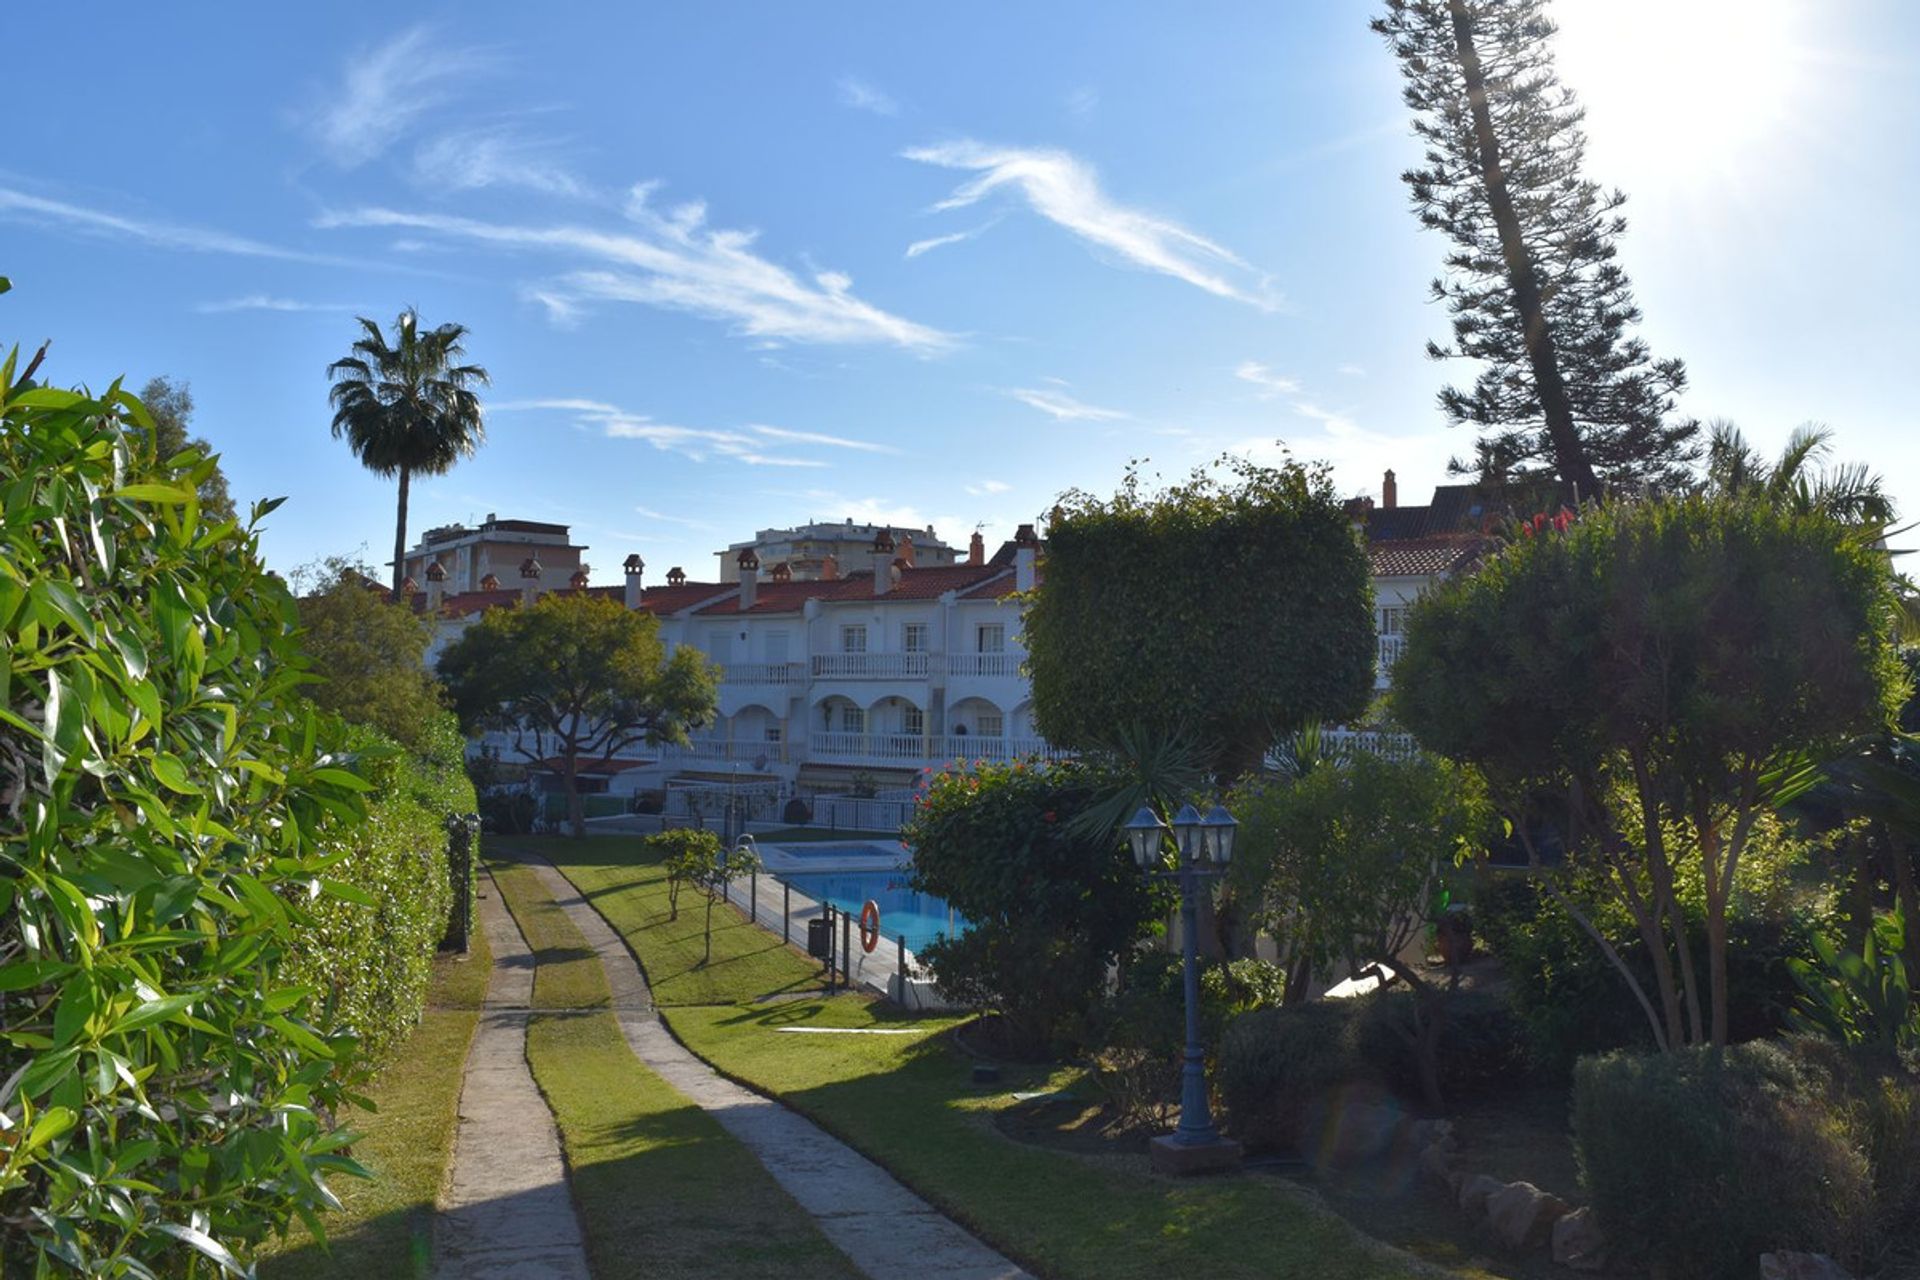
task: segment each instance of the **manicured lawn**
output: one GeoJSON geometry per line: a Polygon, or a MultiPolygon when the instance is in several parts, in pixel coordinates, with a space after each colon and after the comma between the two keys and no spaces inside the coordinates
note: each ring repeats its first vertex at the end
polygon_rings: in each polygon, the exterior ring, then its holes
{"type": "MultiPolygon", "coordinates": [[[[593,1274],[600,1280],[618,1277],[854,1277],[858,1275],[752,1155],[709,1116],[674,1090],[633,1056],[611,1012],[534,1015],[528,1026],[528,1062],[558,1121],[593,1274]]],[[[553,904],[534,871],[495,862],[495,879],[541,961],[535,976],[535,1003],[543,1008],[592,1010],[610,998],[603,969],[565,912],[553,904]],[[550,982],[546,956],[561,956],[550,982]]]]}
{"type": "MultiPolygon", "coordinates": [[[[941,1036],[958,1018],[900,1019],[860,995],[754,1004],[758,996],[811,983],[813,968],[775,940],[773,957],[739,939],[704,975],[709,1004],[681,1002],[665,1015],[682,1042],[725,1072],[781,1099],[866,1153],[986,1240],[1045,1276],[1108,1280],[1193,1274],[1226,1279],[1302,1275],[1335,1280],[1412,1276],[1404,1257],[1385,1250],[1284,1182],[1259,1174],[1181,1183],[1154,1177],[1140,1157],[1090,1158],[1015,1142],[994,1128],[994,1114],[1013,1105],[1015,1090],[1066,1087],[1080,1078],[1074,1069],[1010,1068],[1001,1083],[984,1090],[969,1083],[972,1063],[941,1036]],[[787,1035],[779,1027],[796,1026],[924,1028],[923,1036],[787,1035]],[[755,965],[734,962],[742,953],[755,956],[755,965]]],[[[580,843],[557,839],[542,846],[626,937],[648,971],[685,972],[685,925],[665,922],[663,876],[638,841],[606,837],[580,843]]]]}
{"type": "Polygon", "coordinates": [[[348,1113],[345,1122],[364,1135],[352,1153],[376,1175],[373,1180],[336,1178],[330,1182],[343,1207],[325,1218],[329,1248],[323,1249],[302,1226],[270,1249],[259,1270],[265,1280],[321,1280],[326,1277],[351,1276],[356,1280],[396,1280],[428,1274],[431,1216],[452,1152],[464,1063],[473,1034],[492,959],[483,933],[475,929],[468,958],[439,957],[423,1021],[367,1090],[379,1110],[348,1113]]]}
{"type": "Polygon", "coordinates": [[[802,991],[820,985],[821,967],[765,930],[751,924],[724,903],[713,908],[712,961],[702,964],[704,899],[697,890],[682,890],[678,920],[670,919],[664,871],[647,857],[640,836],[596,836],[578,842],[564,836],[496,837],[488,845],[496,858],[519,849],[539,853],[565,868],[583,894],[630,941],[644,933],[648,949],[640,955],[655,1003],[661,1006],[726,1003],[764,993],[802,991]]]}

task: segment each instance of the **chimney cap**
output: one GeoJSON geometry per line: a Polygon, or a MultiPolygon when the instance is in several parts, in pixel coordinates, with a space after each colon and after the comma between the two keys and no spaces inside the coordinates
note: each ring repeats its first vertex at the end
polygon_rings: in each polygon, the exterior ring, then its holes
{"type": "Polygon", "coordinates": [[[638,574],[644,570],[644,560],[636,553],[628,556],[623,563],[624,572],[630,575],[638,574]]]}
{"type": "Polygon", "coordinates": [[[583,565],[570,576],[569,585],[575,589],[583,589],[588,585],[589,577],[588,567],[583,565]]]}
{"type": "Polygon", "coordinates": [[[429,582],[443,582],[447,576],[447,570],[439,561],[432,561],[425,570],[425,576],[429,582]]]}
{"type": "Polygon", "coordinates": [[[784,560],[775,564],[771,571],[771,577],[774,582],[788,582],[792,580],[792,569],[790,564],[784,560]]]}
{"type": "Polygon", "coordinates": [[[1033,523],[1024,523],[1018,526],[1013,540],[1015,545],[1021,547],[1037,547],[1040,542],[1033,523]]]}
{"type": "Polygon", "coordinates": [[[519,571],[521,578],[532,580],[538,579],[544,570],[537,558],[529,556],[522,564],[519,571]]]}
{"type": "Polygon", "coordinates": [[[489,571],[481,580],[480,587],[484,590],[496,590],[500,589],[501,583],[497,576],[489,571]]]}
{"type": "Polygon", "coordinates": [[[737,566],[743,570],[755,570],[759,568],[760,561],[754,548],[750,546],[742,549],[736,558],[737,566]]]}
{"type": "Polygon", "coordinates": [[[402,595],[412,595],[417,593],[419,589],[415,580],[410,576],[404,578],[400,586],[400,591],[402,595]]]}
{"type": "Polygon", "coordinates": [[[667,580],[670,585],[682,585],[686,580],[685,571],[679,566],[674,566],[667,572],[667,580]]]}
{"type": "Polygon", "coordinates": [[[891,553],[897,548],[891,533],[883,526],[877,532],[873,540],[871,548],[874,553],[891,553]]]}

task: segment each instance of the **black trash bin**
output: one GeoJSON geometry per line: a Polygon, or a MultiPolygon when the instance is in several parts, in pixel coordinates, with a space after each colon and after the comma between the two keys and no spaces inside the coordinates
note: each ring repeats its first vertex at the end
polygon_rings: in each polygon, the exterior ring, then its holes
{"type": "Polygon", "coordinates": [[[822,960],[828,960],[832,953],[832,943],[831,922],[824,917],[810,919],[807,923],[807,953],[810,957],[822,960]]]}

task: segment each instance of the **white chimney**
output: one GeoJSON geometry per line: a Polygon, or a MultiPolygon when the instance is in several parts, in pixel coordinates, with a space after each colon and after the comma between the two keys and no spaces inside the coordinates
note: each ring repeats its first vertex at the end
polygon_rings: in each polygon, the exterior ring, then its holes
{"type": "Polygon", "coordinates": [[[430,561],[425,571],[427,583],[427,612],[431,615],[437,615],[440,610],[447,572],[443,564],[438,561],[430,561]]]}
{"type": "Polygon", "coordinates": [[[1018,527],[1014,540],[1015,546],[1014,562],[1016,577],[1016,590],[1022,592],[1033,591],[1037,581],[1036,565],[1039,540],[1033,524],[1023,524],[1018,527]]]}
{"type": "Polygon", "coordinates": [[[886,595],[892,586],[893,561],[895,557],[895,542],[890,532],[883,528],[876,535],[871,546],[873,570],[873,594],[877,597],[886,595]]]}
{"type": "Polygon", "coordinates": [[[623,563],[625,574],[624,603],[629,610],[639,610],[643,605],[643,582],[644,562],[638,554],[630,554],[623,563]]]}
{"type": "Polygon", "coordinates": [[[740,552],[736,559],[739,572],[740,587],[738,608],[743,612],[751,610],[756,602],[759,561],[756,553],[752,547],[747,547],[740,552]]]}

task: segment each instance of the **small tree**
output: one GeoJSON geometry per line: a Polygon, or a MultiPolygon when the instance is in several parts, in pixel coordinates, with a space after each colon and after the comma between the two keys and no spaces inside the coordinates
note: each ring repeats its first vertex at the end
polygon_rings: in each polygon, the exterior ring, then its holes
{"type": "MultiPolygon", "coordinates": [[[[142,389],[139,397],[152,417],[156,459],[165,462],[190,449],[204,458],[214,458],[213,447],[203,438],[190,436],[194,404],[188,383],[161,376],[150,379],[142,389]]],[[[236,517],[226,478],[216,459],[196,488],[202,510],[212,525],[236,517]]]]}
{"type": "Polygon", "coordinates": [[[720,849],[718,839],[702,831],[713,840],[715,852],[697,864],[692,872],[691,881],[704,892],[705,898],[703,926],[703,964],[711,962],[712,915],[715,904],[727,898],[730,885],[760,868],[760,857],[750,845],[742,844],[730,849],[720,849]]]}
{"type": "Polygon", "coordinates": [[[295,578],[304,589],[298,605],[305,646],[320,681],[305,688],[309,699],[353,723],[374,726],[417,753],[425,748],[444,709],[440,684],[422,663],[431,637],[431,624],[370,586],[364,567],[335,556],[297,572],[295,578]]]}
{"type": "Polygon", "coordinates": [[[721,849],[720,841],[714,833],[699,828],[674,828],[646,837],[648,846],[662,854],[662,866],[667,876],[669,920],[677,920],[680,894],[687,886],[700,884],[707,871],[718,859],[721,849]]]}
{"type": "Polygon", "coordinates": [[[1620,504],[1517,540],[1476,575],[1449,583],[1415,605],[1395,679],[1395,711],[1428,749],[1481,768],[1496,803],[1537,862],[1539,838],[1552,833],[1578,858],[1592,859],[1636,924],[1655,971],[1650,992],[1567,893],[1555,895],[1632,988],[1662,1049],[1727,1037],[1727,910],[1749,837],[1785,766],[1890,721],[1904,686],[1888,635],[1894,605],[1884,556],[1858,533],[1817,512],[1795,512],[1757,501],[1695,499],[1620,504]],[[1697,875],[1704,893],[1708,972],[1705,992],[1697,980],[1675,879],[1697,875]]]}
{"type": "Polygon", "coordinates": [[[1036,723],[1049,742],[1083,751],[1115,747],[1116,726],[1132,726],[1147,738],[1197,737],[1218,777],[1229,781],[1255,766],[1279,732],[1302,723],[1353,718],[1365,708],[1372,689],[1375,651],[1373,615],[1366,559],[1323,469],[1292,463],[1270,469],[1235,459],[1231,484],[1202,473],[1159,494],[1144,493],[1133,471],[1112,500],[1068,493],[1049,524],[1044,583],[1033,597],[1024,619],[1036,723]]]}
{"type": "Polygon", "coordinates": [[[716,692],[712,673],[699,651],[684,646],[669,660],[658,635],[657,619],[609,599],[577,592],[545,594],[530,607],[490,610],[445,651],[438,666],[464,726],[512,732],[515,750],[529,761],[540,760],[551,746],[560,759],[572,835],[586,835],[577,774],[581,759],[603,758],[639,743],[685,742],[687,729],[707,722],[713,714],[716,692]]]}
{"type": "Polygon", "coordinates": [[[1446,1014],[1446,998],[1458,982],[1457,968],[1438,984],[1403,956],[1442,903],[1441,875],[1485,837],[1487,810],[1477,781],[1469,771],[1423,756],[1397,761],[1359,750],[1340,762],[1323,763],[1291,777],[1248,781],[1228,803],[1242,824],[1231,874],[1237,890],[1252,904],[1259,923],[1289,942],[1308,965],[1323,969],[1339,961],[1355,976],[1373,967],[1406,983],[1415,995],[1413,1025],[1406,1030],[1428,1105],[1441,1107],[1437,1054],[1446,1014]]]}

